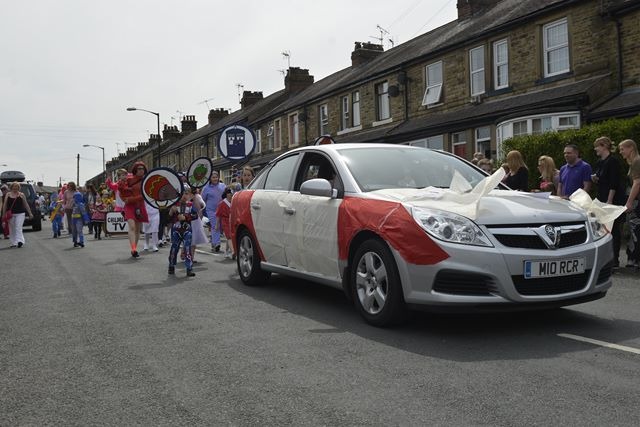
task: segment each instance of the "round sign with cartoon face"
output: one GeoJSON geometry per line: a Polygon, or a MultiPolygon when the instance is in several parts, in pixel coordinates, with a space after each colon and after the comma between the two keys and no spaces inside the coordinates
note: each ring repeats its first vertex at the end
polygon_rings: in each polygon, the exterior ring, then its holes
{"type": "Polygon", "coordinates": [[[201,188],[205,186],[209,181],[213,171],[213,164],[211,160],[207,157],[199,157],[192,162],[188,169],[187,174],[187,182],[191,187],[196,188],[201,188]]]}
{"type": "Polygon", "coordinates": [[[223,129],[218,139],[218,152],[227,159],[233,161],[239,161],[247,159],[252,154],[256,147],[256,138],[253,132],[250,128],[240,125],[230,125],[223,129]]]}
{"type": "Polygon", "coordinates": [[[184,191],[182,183],[179,176],[174,170],[164,167],[151,169],[144,177],[142,183],[142,192],[144,199],[149,205],[158,209],[162,209],[169,208],[180,200],[184,191]]]}

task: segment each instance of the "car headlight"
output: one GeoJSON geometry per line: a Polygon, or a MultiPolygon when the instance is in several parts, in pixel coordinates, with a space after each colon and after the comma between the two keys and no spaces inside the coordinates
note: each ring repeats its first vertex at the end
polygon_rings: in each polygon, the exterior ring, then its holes
{"type": "Polygon", "coordinates": [[[493,247],[492,243],[478,226],[468,218],[449,212],[431,209],[419,208],[412,208],[412,215],[416,222],[430,235],[435,238],[446,242],[489,247],[493,247]]]}
{"type": "Polygon", "coordinates": [[[589,222],[591,229],[594,241],[596,241],[606,236],[609,232],[605,226],[605,225],[600,222],[595,216],[589,214],[589,222]]]}

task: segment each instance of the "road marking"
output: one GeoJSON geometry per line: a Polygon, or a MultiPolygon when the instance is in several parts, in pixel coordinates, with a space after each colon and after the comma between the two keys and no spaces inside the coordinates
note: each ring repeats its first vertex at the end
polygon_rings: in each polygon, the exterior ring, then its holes
{"type": "Polygon", "coordinates": [[[579,336],[570,334],[560,333],[559,332],[558,336],[571,339],[588,343],[600,346],[614,349],[628,352],[640,355],[640,349],[635,348],[606,342],[589,338],[579,336]]]}

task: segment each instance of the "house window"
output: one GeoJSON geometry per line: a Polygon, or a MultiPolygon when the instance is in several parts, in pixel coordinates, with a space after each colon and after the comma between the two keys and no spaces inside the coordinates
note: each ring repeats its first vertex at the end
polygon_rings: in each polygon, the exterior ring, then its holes
{"type": "Polygon", "coordinates": [[[257,129],[256,132],[256,142],[255,153],[257,154],[261,153],[261,129],[257,129]]]}
{"type": "Polygon", "coordinates": [[[386,81],[376,85],[376,94],[377,100],[376,104],[377,108],[377,121],[385,120],[391,117],[390,114],[390,107],[388,91],[388,82],[386,81]]]}
{"type": "Polygon", "coordinates": [[[521,120],[523,121],[518,121],[513,123],[513,136],[525,135],[528,134],[528,124],[527,120],[521,120]]]}
{"type": "Polygon", "coordinates": [[[480,127],[475,130],[476,147],[476,151],[484,154],[486,158],[491,158],[491,135],[489,125],[484,127],[480,127]]]}
{"type": "Polygon", "coordinates": [[[461,158],[466,158],[466,138],[464,132],[452,133],[452,152],[458,156],[463,157],[461,158]]]}
{"type": "Polygon", "coordinates": [[[436,104],[440,102],[441,98],[443,82],[442,67],[442,60],[433,64],[427,65],[426,70],[426,89],[423,98],[422,105],[427,105],[427,106],[436,104]]]}
{"type": "Polygon", "coordinates": [[[298,113],[294,113],[289,116],[289,146],[297,146],[299,143],[299,126],[298,113]]]}
{"type": "Polygon", "coordinates": [[[494,43],[494,87],[496,90],[508,87],[509,83],[508,68],[508,47],[507,40],[502,40],[494,43]]]}
{"type": "Polygon", "coordinates": [[[352,94],[352,110],[351,108],[352,114],[352,127],[356,127],[361,125],[360,112],[360,95],[359,91],[354,91],[352,94]]]}
{"type": "Polygon", "coordinates": [[[347,129],[350,127],[349,114],[349,110],[350,104],[349,97],[348,95],[346,96],[341,97],[341,129],[347,129]]]}
{"type": "Polygon", "coordinates": [[[578,127],[578,117],[576,116],[564,116],[558,118],[558,128],[574,128],[578,127]]]}
{"type": "Polygon", "coordinates": [[[328,133],[328,124],[329,120],[328,113],[328,108],[327,104],[324,104],[319,106],[319,135],[324,135],[328,133]]]}
{"type": "Polygon", "coordinates": [[[540,118],[532,119],[531,124],[532,122],[532,134],[540,134],[552,130],[552,123],[551,117],[544,117],[540,118]]]}
{"type": "Polygon", "coordinates": [[[544,69],[545,77],[549,77],[570,71],[569,60],[568,27],[566,18],[561,20],[548,24],[543,27],[544,59],[544,69]]]}
{"type": "Polygon", "coordinates": [[[279,119],[274,121],[274,150],[277,150],[281,148],[281,123],[279,119]]]}
{"type": "Polygon", "coordinates": [[[274,149],[274,125],[275,124],[271,123],[268,128],[267,134],[268,140],[268,149],[270,149],[270,150],[274,149]]]}
{"type": "Polygon", "coordinates": [[[471,96],[476,96],[485,93],[485,83],[484,60],[484,47],[481,46],[470,50],[469,54],[470,56],[470,74],[471,96]]]}

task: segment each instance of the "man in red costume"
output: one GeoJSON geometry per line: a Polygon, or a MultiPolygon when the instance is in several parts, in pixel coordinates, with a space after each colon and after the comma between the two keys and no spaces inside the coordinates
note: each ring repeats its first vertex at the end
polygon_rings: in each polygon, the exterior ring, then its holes
{"type": "Polygon", "coordinates": [[[139,161],[133,164],[130,175],[124,180],[118,181],[118,188],[121,197],[125,204],[124,209],[124,215],[128,225],[128,234],[131,250],[131,256],[135,258],[139,257],[137,246],[141,231],[141,224],[148,222],[148,218],[144,200],[142,194],[142,180],[147,172],[147,168],[143,162],[139,161]]]}

